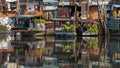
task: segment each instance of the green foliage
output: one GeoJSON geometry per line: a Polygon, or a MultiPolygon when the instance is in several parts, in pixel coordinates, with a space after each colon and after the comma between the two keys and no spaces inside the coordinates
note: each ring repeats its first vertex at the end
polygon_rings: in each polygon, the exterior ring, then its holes
{"type": "Polygon", "coordinates": [[[38,23],[44,23],[47,22],[43,19],[35,19],[34,21],[38,23]]]}
{"type": "Polygon", "coordinates": [[[45,48],[38,48],[35,50],[44,51],[45,51],[45,48]]]}
{"type": "Polygon", "coordinates": [[[89,45],[90,48],[94,48],[98,47],[98,38],[94,38],[96,39],[86,39],[86,41],[89,45]]]}
{"type": "Polygon", "coordinates": [[[69,25],[63,25],[62,28],[62,30],[69,31],[73,31],[74,30],[74,26],[73,25],[67,26],[69,25]]]}
{"type": "Polygon", "coordinates": [[[64,51],[70,50],[73,49],[73,45],[66,43],[68,44],[63,44],[62,47],[64,51]]]}
{"type": "Polygon", "coordinates": [[[97,24],[93,24],[88,28],[87,32],[93,32],[98,33],[98,28],[97,24]]]}

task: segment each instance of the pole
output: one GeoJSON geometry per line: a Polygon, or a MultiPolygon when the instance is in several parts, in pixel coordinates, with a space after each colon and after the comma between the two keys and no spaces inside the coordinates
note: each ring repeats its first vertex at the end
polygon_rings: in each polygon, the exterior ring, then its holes
{"type": "Polygon", "coordinates": [[[77,22],[77,4],[75,2],[75,9],[74,13],[75,11],[74,16],[74,24],[75,32],[76,34],[77,22]]]}
{"type": "Polygon", "coordinates": [[[36,12],[36,8],[37,4],[36,6],[36,1],[34,0],[34,15],[36,12]]]}
{"type": "Polygon", "coordinates": [[[17,1],[17,13],[19,16],[20,5],[20,1],[18,0],[17,1]]]}
{"type": "Polygon", "coordinates": [[[99,4],[99,0],[97,0],[98,13],[98,20],[99,24],[98,29],[99,27],[99,34],[98,32],[99,36],[102,35],[101,24],[101,19],[100,21],[101,18],[99,8],[100,10],[99,6],[100,8],[99,4]]]}
{"type": "MultiPolygon", "coordinates": [[[[100,53],[102,54],[102,56],[104,56],[104,58],[103,61],[100,62],[105,64],[106,63],[106,55],[108,55],[106,54],[106,47],[107,47],[109,41],[109,31],[107,26],[107,19],[106,19],[106,9],[105,9],[105,4],[103,3],[104,2],[104,0],[101,1],[102,2],[102,5],[99,4],[99,0],[97,0],[97,5],[98,5],[98,18],[99,18],[99,22],[101,23],[99,24],[100,26],[99,26],[99,30],[101,31],[99,33],[100,35],[99,35],[99,39],[101,39],[102,38],[104,41],[103,42],[105,43],[103,45],[100,45],[102,48],[101,48],[101,52],[100,53]],[[100,30],[101,28],[100,27],[102,27],[102,30],[100,30]],[[104,51],[103,51],[104,48],[104,51]],[[103,33],[103,32],[105,32],[103,33]],[[99,11],[100,10],[100,11],[99,11]],[[102,34],[102,35],[101,35],[102,34]],[[101,36],[102,36],[102,37],[101,36]]],[[[105,65],[103,65],[105,67],[105,65]]]]}
{"type": "Polygon", "coordinates": [[[89,17],[89,0],[87,0],[87,20],[89,17]]]}
{"type": "Polygon", "coordinates": [[[27,13],[29,9],[28,4],[28,0],[27,1],[27,13]]]}

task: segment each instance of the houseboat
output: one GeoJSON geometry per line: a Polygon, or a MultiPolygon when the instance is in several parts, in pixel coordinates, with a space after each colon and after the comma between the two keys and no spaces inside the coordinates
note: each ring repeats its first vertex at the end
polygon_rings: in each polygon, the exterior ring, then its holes
{"type": "Polygon", "coordinates": [[[38,15],[20,15],[18,16],[13,17],[11,18],[15,21],[14,22],[12,25],[13,25],[11,29],[14,33],[19,34],[21,34],[21,36],[35,36],[46,35],[50,35],[54,34],[54,23],[50,21],[46,21],[40,18],[42,18],[42,17],[38,15]]]}

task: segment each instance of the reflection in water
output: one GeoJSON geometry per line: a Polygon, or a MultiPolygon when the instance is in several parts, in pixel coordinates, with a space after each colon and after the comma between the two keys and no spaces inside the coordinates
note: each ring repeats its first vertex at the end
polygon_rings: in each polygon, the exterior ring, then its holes
{"type": "Polygon", "coordinates": [[[8,49],[8,47],[12,46],[10,45],[11,37],[8,35],[1,35],[0,38],[0,49],[8,49]]]}
{"type": "Polygon", "coordinates": [[[7,35],[3,35],[0,39],[0,64],[1,62],[0,68],[35,68],[33,67],[42,68],[119,68],[120,51],[119,47],[120,45],[119,43],[120,39],[115,37],[111,37],[108,45],[107,42],[106,44],[105,39],[94,37],[60,37],[50,36],[40,37],[39,39],[28,37],[16,37],[7,35]],[[107,44],[107,46],[105,45],[107,44]]]}

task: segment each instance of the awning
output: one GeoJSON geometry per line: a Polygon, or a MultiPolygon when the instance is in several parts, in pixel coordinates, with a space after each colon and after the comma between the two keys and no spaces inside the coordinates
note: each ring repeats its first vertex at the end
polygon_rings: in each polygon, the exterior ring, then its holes
{"type": "Polygon", "coordinates": [[[112,5],[112,8],[111,8],[113,11],[113,8],[120,8],[120,5],[112,5]]]}

